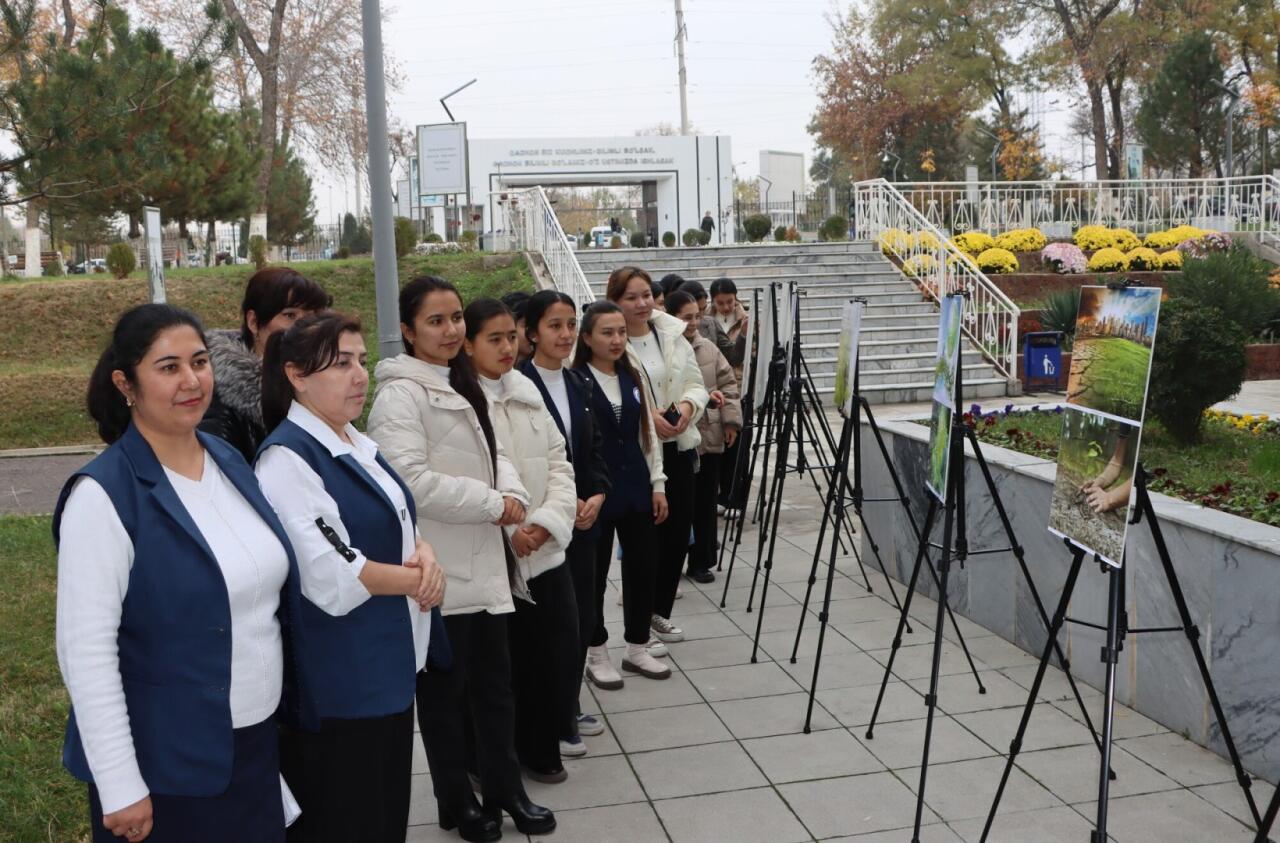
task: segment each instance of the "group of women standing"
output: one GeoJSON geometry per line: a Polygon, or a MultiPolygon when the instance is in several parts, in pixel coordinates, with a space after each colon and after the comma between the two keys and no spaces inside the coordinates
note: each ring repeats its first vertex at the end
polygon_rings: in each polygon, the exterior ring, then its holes
{"type": "Polygon", "coordinates": [[[736,432],[733,370],[698,334],[678,294],[674,316],[655,310],[651,278],[626,266],[610,276],[607,300],[578,313],[571,298],[549,290],[532,295],[519,317],[492,298],[465,303],[451,283],[428,275],[406,283],[399,300],[404,353],[379,361],[367,435],[354,428],[367,402],[369,379],[360,321],[333,311],[322,288],[289,269],[264,270],[248,282],[240,332],[207,336],[196,316],[168,305],[142,305],[123,314],[91,378],[87,403],[108,449],[66,482],[53,523],[59,554],[57,650],[72,703],[63,763],[88,786],[95,841],[284,840],[319,841],[404,841],[409,812],[415,705],[442,826],[472,841],[498,840],[505,812],[523,834],[553,832],[555,815],[528,799],[522,780],[564,781],[563,757],[586,753],[580,735],[600,734],[604,724],[577,709],[583,675],[604,690],[624,685],[609,657],[603,608],[615,536],[620,546],[626,671],[650,679],[666,679],[665,644],[683,638],[671,614],[693,534],[697,554],[710,546],[697,462],[736,432]],[[532,355],[519,360],[521,332],[532,355]]]}

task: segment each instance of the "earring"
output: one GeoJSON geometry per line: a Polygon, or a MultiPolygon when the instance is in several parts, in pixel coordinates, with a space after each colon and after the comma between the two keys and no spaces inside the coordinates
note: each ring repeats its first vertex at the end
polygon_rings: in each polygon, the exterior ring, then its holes
{"type": "Polygon", "coordinates": [[[134,403],[133,399],[126,395],[126,406],[130,408],[133,407],[134,403]]]}

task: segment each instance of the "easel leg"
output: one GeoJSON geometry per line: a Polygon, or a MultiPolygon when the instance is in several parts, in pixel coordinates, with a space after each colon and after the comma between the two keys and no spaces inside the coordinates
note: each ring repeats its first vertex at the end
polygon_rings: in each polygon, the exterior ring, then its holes
{"type": "Polygon", "coordinates": [[[1121,568],[1106,565],[1109,580],[1108,591],[1108,613],[1106,638],[1101,656],[1106,668],[1102,740],[1096,825],[1091,835],[1091,843],[1107,843],[1107,814],[1108,810],[1115,695],[1116,670],[1123,641],[1120,628],[1123,608],[1123,584],[1124,572],[1121,568]]]}
{"type": "MultiPolygon", "coordinates": [[[[845,516],[844,503],[844,482],[836,482],[832,487],[835,494],[835,513],[836,523],[833,530],[822,609],[819,615],[819,631],[813,671],[805,719],[804,732],[809,735],[811,728],[811,721],[828,621],[837,551],[840,522],[845,516]]],[[[849,459],[849,441],[852,430],[850,423],[846,420],[845,429],[842,433],[840,446],[837,451],[836,469],[837,475],[843,475],[849,459]]],[[[798,625],[796,644],[798,648],[800,629],[798,625]]],[[[792,663],[795,663],[795,649],[793,648],[792,663]]]]}
{"type": "MultiPolygon", "coordinates": [[[[764,576],[761,592],[760,604],[750,662],[757,663],[760,636],[766,604],[777,537],[777,531],[786,476],[786,461],[793,431],[794,413],[799,413],[800,408],[794,404],[799,392],[793,384],[791,395],[787,408],[778,450],[778,461],[775,472],[774,487],[771,515],[772,521],[769,526],[768,553],[764,560],[764,576]]],[[[757,564],[757,575],[760,566],[757,564]]]]}
{"type": "MultiPolygon", "coordinates": [[[[824,546],[827,526],[833,515],[833,506],[842,507],[843,499],[843,484],[837,482],[830,485],[824,501],[824,508],[807,583],[806,590],[799,617],[794,644],[790,659],[791,664],[796,663],[798,649],[803,627],[804,617],[807,612],[812,593],[817,577],[817,570],[824,546]]],[[[839,521],[833,528],[832,557],[830,570],[834,570],[834,560],[839,532],[839,521]]],[[[837,457],[837,475],[844,446],[841,444],[837,457]]],[[[842,443],[847,434],[848,422],[846,422],[846,430],[842,432],[842,443]]],[[[829,572],[828,584],[831,578],[829,572]]]]}
{"type": "MultiPolygon", "coordinates": [[[[945,609],[948,601],[947,588],[951,562],[951,543],[953,530],[954,512],[951,492],[944,517],[943,546],[939,567],[940,583],[935,622],[929,690],[924,700],[927,712],[919,783],[916,796],[916,806],[912,842],[919,843],[928,768],[932,730],[936,708],[943,638],[942,631],[945,620],[945,609]]],[[[954,484],[957,461],[953,460],[949,484],[954,484]]]]}
{"type": "Polygon", "coordinates": [[[1063,625],[1078,575],[1081,569],[1085,554],[1084,550],[1073,546],[1071,566],[1065,582],[1060,600],[1052,620],[1048,635],[1016,734],[1010,745],[1009,754],[980,839],[981,843],[985,843],[990,831],[1004,791],[1024,738],[1034,705],[1038,696],[1046,670],[1054,648],[1054,644],[1063,625]]]}
{"type": "Polygon", "coordinates": [[[1277,788],[1273,795],[1262,821],[1258,827],[1258,832],[1256,837],[1254,843],[1271,843],[1269,836],[1268,836],[1276,820],[1278,811],[1280,811],[1280,787],[1277,788]]]}

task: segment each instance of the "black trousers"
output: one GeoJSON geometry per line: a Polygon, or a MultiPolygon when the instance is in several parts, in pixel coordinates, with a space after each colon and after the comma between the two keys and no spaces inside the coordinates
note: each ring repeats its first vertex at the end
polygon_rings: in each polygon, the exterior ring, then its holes
{"type": "Polygon", "coordinates": [[[613,556],[613,539],[616,531],[622,550],[622,579],[624,606],[624,638],[627,643],[644,644],[648,643],[653,600],[656,532],[652,511],[636,511],[611,519],[601,518],[598,522],[601,528],[595,549],[595,600],[596,620],[594,633],[590,639],[590,646],[601,646],[608,642],[608,634],[604,624],[604,598],[607,588],[608,574],[613,556]]]}
{"type": "Polygon", "coordinates": [[[694,541],[689,555],[688,568],[690,573],[708,570],[715,566],[718,521],[716,508],[724,455],[715,453],[701,454],[699,469],[695,477],[694,509],[693,522],[694,541]]]}
{"type": "Polygon", "coordinates": [[[512,684],[515,700],[515,743],[519,760],[534,769],[546,771],[560,768],[559,742],[566,719],[575,707],[581,678],[580,653],[586,653],[580,644],[578,609],[572,575],[567,563],[533,577],[527,584],[534,603],[516,600],[516,611],[509,621],[509,639],[512,662],[512,684]]]}
{"type": "Polygon", "coordinates": [[[597,621],[597,600],[595,591],[597,534],[575,531],[573,539],[567,549],[564,567],[568,569],[571,577],[578,614],[577,619],[576,657],[571,667],[571,697],[569,710],[565,713],[560,729],[560,738],[570,738],[578,735],[577,718],[579,711],[578,701],[584,674],[587,647],[595,632],[597,621]]]}
{"type": "Polygon", "coordinates": [[[412,764],[413,712],[412,706],[401,713],[381,717],[358,719],[322,719],[319,733],[281,728],[281,769],[302,810],[302,815],[288,830],[288,843],[343,843],[357,839],[374,843],[404,843],[409,816],[412,764]]]}
{"type": "Polygon", "coordinates": [[[514,701],[511,685],[511,661],[508,647],[507,616],[478,612],[444,617],[444,623],[453,651],[453,668],[449,671],[429,670],[418,674],[416,694],[418,719],[437,801],[446,806],[458,806],[471,797],[472,790],[467,776],[469,760],[468,731],[473,723],[476,759],[485,800],[497,804],[524,790],[514,746],[514,701]],[[464,706],[470,715],[470,722],[464,715],[464,706]]]}
{"type": "Polygon", "coordinates": [[[669,512],[668,517],[658,528],[653,613],[670,619],[677,589],[689,549],[689,539],[693,518],[696,453],[694,449],[679,451],[673,441],[663,445],[664,470],[666,477],[666,494],[669,512]]]}
{"type": "Polygon", "coordinates": [[[750,466],[750,428],[740,433],[732,446],[727,447],[722,455],[719,485],[720,491],[719,504],[740,509],[745,507],[750,483],[748,473],[750,466]],[[737,475],[735,484],[735,463],[737,467],[737,475]]]}

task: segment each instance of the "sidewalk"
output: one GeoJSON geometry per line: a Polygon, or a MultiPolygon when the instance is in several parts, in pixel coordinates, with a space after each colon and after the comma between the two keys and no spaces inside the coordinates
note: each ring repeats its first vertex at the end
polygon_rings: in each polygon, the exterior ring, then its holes
{"type": "Polygon", "coordinates": [[[1280,380],[1260,380],[1256,381],[1247,381],[1243,384],[1239,394],[1231,399],[1214,405],[1214,409],[1240,414],[1265,414],[1274,418],[1280,418],[1280,380]]]}
{"type": "MultiPolygon", "coordinates": [[[[818,631],[815,604],[807,615],[797,664],[789,661],[821,512],[812,489],[789,484],[776,549],[758,663],[751,664],[752,635],[760,612],[745,613],[755,553],[754,529],[747,532],[725,610],[718,608],[724,576],[705,588],[683,581],[685,597],[676,603],[676,619],[689,640],[670,645],[673,676],[664,682],[628,677],[622,691],[583,690],[583,711],[602,713],[609,729],[600,737],[586,738],[590,755],[565,762],[571,778],[559,785],[529,784],[531,798],[558,811],[557,841],[786,842],[837,838],[867,843],[902,843],[910,838],[926,711],[921,696],[928,686],[934,602],[917,596],[912,610],[914,634],[904,636],[873,741],[865,735],[898,617],[883,576],[868,573],[875,592],[868,595],[852,558],[839,559],[811,735],[801,733],[818,631]]],[[[988,692],[981,696],[952,635],[946,636],[921,839],[930,843],[978,840],[1036,666],[1032,657],[961,617],[960,624],[988,692]]],[[[1251,841],[1244,801],[1227,762],[1122,705],[1117,710],[1110,824],[1111,839],[1123,843],[1251,841]]],[[[1046,682],[990,838],[993,843],[1076,843],[1088,839],[1095,808],[1098,756],[1062,675],[1053,669],[1046,682]]],[[[416,751],[410,843],[459,839],[440,830],[420,742],[416,751]]],[[[621,612],[611,588],[605,603],[612,643],[620,643],[621,612]]],[[[1101,695],[1082,685],[1091,717],[1100,712],[1101,695]]],[[[1272,786],[1257,781],[1253,789],[1261,810],[1271,796],[1272,786]]],[[[507,819],[503,839],[523,839],[507,819]]]]}

